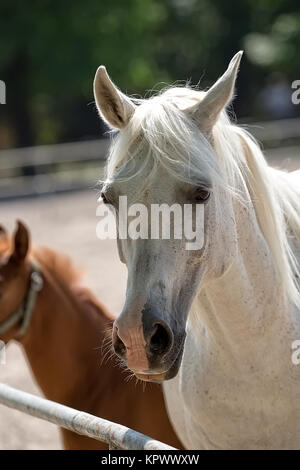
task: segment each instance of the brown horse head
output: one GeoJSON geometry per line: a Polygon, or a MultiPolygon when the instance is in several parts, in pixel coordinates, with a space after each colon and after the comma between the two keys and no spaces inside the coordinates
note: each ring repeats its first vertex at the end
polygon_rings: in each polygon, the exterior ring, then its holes
{"type": "MultiPolygon", "coordinates": [[[[22,303],[26,295],[27,288],[30,275],[30,268],[27,262],[27,256],[29,249],[29,242],[30,236],[27,228],[21,221],[17,221],[17,227],[11,240],[4,228],[0,225],[0,325],[12,315],[22,303]]],[[[14,326],[0,338],[6,342],[13,338],[16,333],[16,327],[14,326]]]]}

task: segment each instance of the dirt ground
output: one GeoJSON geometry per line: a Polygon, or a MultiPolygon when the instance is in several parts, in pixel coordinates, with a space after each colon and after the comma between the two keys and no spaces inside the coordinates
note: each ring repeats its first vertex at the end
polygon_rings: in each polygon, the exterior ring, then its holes
{"type": "MultiPolygon", "coordinates": [[[[109,240],[101,241],[96,238],[96,193],[92,191],[51,196],[42,198],[19,200],[0,204],[0,223],[12,231],[16,218],[22,219],[31,230],[34,244],[42,244],[67,253],[72,257],[73,261],[86,269],[86,273],[84,281],[111,310],[116,316],[121,309],[124,297],[126,282],[126,268],[120,263],[115,242],[109,240]]],[[[58,429],[54,425],[7,408],[0,404],[0,449],[61,449],[58,429]]],[[[31,374],[21,349],[16,343],[11,343],[7,348],[5,365],[0,365],[0,381],[25,391],[36,394],[41,394],[31,374]]]]}

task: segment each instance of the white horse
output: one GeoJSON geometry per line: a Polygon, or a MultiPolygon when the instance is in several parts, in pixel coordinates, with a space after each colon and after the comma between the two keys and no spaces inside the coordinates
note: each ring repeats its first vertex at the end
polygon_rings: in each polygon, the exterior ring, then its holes
{"type": "Polygon", "coordinates": [[[104,67],[97,69],[94,85],[95,98],[100,114],[110,126],[120,131],[113,140],[107,167],[107,176],[102,195],[104,201],[118,206],[118,196],[127,194],[129,203],[138,201],[149,207],[154,203],[204,204],[204,247],[200,250],[186,250],[184,240],[118,239],[120,258],[128,266],[128,284],[125,306],[114,326],[113,341],[116,352],[139,379],[163,382],[169,413],[179,437],[188,449],[243,449],[300,448],[300,367],[292,362],[292,342],[300,339],[300,306],[298,261],[300,256],[300,172],[288,173],[270,168],[257,144],[247,132],[228,121],[225,109],[232,98],[241,55],[240,51],[233,58],[223,76],[205,93],[189,88],[172,88],[147,100],[133,101],[118,90],[109,78],[104,67]]]}

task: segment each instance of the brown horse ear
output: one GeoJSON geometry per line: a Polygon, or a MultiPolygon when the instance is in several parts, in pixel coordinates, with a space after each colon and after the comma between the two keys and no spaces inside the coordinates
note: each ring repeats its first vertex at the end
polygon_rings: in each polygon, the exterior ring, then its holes
{"type": "Polygon", "coordinates": [[[28,252],[29,246],[29,234],[27,229],[24,224],[20,221],[18,219],[17,224],[17,229],[14,235],[14,247],[13,252],[10,258],[11,261],[17,264],[21,264],[24,260],[25,259],[28,252]]]}

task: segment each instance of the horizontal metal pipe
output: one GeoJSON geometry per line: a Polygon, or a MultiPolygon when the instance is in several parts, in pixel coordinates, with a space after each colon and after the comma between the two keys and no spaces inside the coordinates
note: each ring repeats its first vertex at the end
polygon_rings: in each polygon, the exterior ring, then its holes
{"type": "Polygon", "coordinates": [[[42,419],[79,434],[87,436],[125,450],[175,450],[174,448],[153,439],[124,426],[60,404],[16,389],[0,382],[0,403],[8,407],[18,410],[35,417],[42,419]]]}

